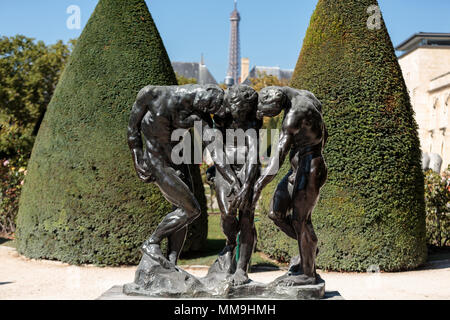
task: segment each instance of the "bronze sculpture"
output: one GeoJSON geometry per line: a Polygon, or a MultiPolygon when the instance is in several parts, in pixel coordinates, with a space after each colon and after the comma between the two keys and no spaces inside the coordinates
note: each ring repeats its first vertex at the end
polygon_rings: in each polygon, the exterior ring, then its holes
{"type": "Polygon", "coordinates": [[[141,248],[144,254],[136,275],[135,283],[124,286],[124,293],[157,296],[249,296],[247,295],[288,297],[294,295],[298,298],[321,298],[324,294],[324,282],[316,275],[315,262],[317,251],[317,239],[311,221],[311,215],[327,177],[327,169],[322,153],[327,137],[320,101],[311,92],[284,87],[267,87],[258,94],[250,87],[243,85],[234,86],[225,92],[218,86],[185,85],[181,86],[148,86],[141,90],[133,107],[128,128],[128,142],[138,177],[146,183],[155,183],[168,201],[174,205],[174,210],[165,217],[141,248]],[[199,279],[175,266],[186,236],[187,226],[199,216],[200,208],[192,192],[192,184],[186,164],[175,165],[171,158],[174,142],[169,139],[174,129],[191,129],[198,120],[204,128],[214,127],[225,136],[229,130],[247,131],[243,140],[216,146],[217,150],[210,150],[217,171],[214,182],[220,210],[223,231],[227,239],[225,247],[205,278],[199,279]],[[285,276],[268,285],[252,283],[247,274],[250,259],[256,239],[256,231],[254,225],[254,211],[262,190],[275,176],[289,152],[291,169],[280,182],[272,199],[269,216],[282,231],[298,242],[300,257],[285,276]],[[258,130],[262,127],[262,117],[275,117],[285,110],[277,156],[272,157],[266,171],[261,175],[257,148],[259,141],[258,130]],[[237,233],[241,232],[239,261],[234,265],[234,255],[237,233]],[[162,254],[160,243],[165,236],[170,240],[167,255],[162,254]],[[304,288],[293,293],[286,287],[304,288]],[[235,162],[235,155],[240,155],[244,162],[235,162]],[[217,156],[216,151],[223,151],[224,159],[217,156]]]}

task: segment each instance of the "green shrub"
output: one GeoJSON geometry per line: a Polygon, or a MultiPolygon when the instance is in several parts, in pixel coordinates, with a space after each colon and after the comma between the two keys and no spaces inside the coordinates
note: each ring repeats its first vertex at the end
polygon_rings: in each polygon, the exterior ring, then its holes
{"type": "MultiPolygon", "coordinates": [[[[36,139],[20,201],[17,231],[18,251],[28,257],[55,259],[74,264],[89,263],[104,265],[137,264],[141,255],[138,248],[172,207],[163,197],[156,186],[143,183],[137,178],[127,144],[127,127],[131,108],[139,90],[146,85],[165,85],[176,84],[176,78],[162,41],[144,0],[100,0],[80,37],[55,91],[36,139]]],[[[203,217],[192,227],[202,229],[197,233],[201,239],[192,237],[186,242],[189,249],[191,242],[204,242],[207,226],[203,217]]],[[[204,195],[198,200],[205,209],[204,195]]]]}
{"type": "Polygon", "coordinates": [[[442,178],[440,175],[430,170],[425,173],[425,193],[426,215],[427,240],[428,244],[433,246],[442,247],[450,245],[450,171],[445,171],[442,178]]]}
{"type": "MultiPolygon", "coordinates": [[[[382,270],[391,271],[414,268],[426,261],[426,238],[425,227],[424,180],[421,168],[421,154],[416,124],[407,89],[389,35],[382,19],[380,29],[370,30],[366,24],[369,18],[368,7],[378,4],[376,0],[319,0],[305,37],[302,50],[290,86],[311,91],[322,101],[329,137],[324,154],[329,170],[328,180],[321,192],[321,198],[311,217],[319,239],[318,268],[352,271],[365,271],[370,265],[378,265],[382,270]]],[[[298,254],[294,242],[286,239],[276,228],[265,227],[272,223],[266,217],[269,201],[276,185],[276,181],[264,192],[262,229],[267,228],[266,232],[261,231],[260,248],[270,255],[286,261],[293,253],[298,254]]],[[[276,180],[280,179],[286,171],[286,166],[276,180]]]]}
{"type": "Polygon", "coordinates": [[[12,160],[5,159],[0,161],[0,182],[1,180],[0,189],[0,236],[13,237],[16,229],[16,218],[19,205],[19,199],[26,172],[26,167],[27,159],[22,156],[20,156],[12,160]]]}

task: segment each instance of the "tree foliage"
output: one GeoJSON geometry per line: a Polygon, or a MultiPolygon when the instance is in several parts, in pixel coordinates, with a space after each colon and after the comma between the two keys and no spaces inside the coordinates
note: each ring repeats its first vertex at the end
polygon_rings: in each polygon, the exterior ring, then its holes
{"type": "Polygon", "coordinates": [[[177,73],[176,72],[177,83],[180,85],[193,84],[197,84],[197,80],[194,78],[190,78],[184,77],[184,76],[177,73]]]}
{"type": "Polygon", "coordinates": [[[18,35],[14,37],[0,37],[0,158],[10,158],[15,157],[19,154],[28,157],[43,116],[52,96],[58,80],[69,57],[74,41],[64,44],[61,40],[52,45],[47,45],[43,42],[28,38],[22,35],[18,35]]]}
{"type": "Polygon", "coordinates": [[[258,76],[254,78],[250,78],[251,85],[250,86],[254,89],[259,92],[262,89],[268,86],[286,86],[289,84],[289,80],[283,79],[280,80],[279,78],[273,75],[270,75],[265,72],[266,71],[262,72],[258,71],[257,75],[258,76]]]}

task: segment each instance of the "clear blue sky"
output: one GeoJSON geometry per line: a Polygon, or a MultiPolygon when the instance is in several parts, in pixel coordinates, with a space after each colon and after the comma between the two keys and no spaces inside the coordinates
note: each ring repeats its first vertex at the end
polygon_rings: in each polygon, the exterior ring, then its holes
{"type": "MultiPolygon", "coordinates": [[[[148,6],[162,37],[171,60],[191,62],[199,61],[202,52],[205,56],[205,62],[218,82],[222,82],[226,74],[228,59],[230,25],[229,16],[233,8],[233,0],[147,0],[148,6]]],[[[302,42],[317,0],[238,0],[238,8],[241,14],[241,56],[250,58],[250,65],[278,66],[288,69],[294,68],[300,51],[302,42]]],[[[21,34],[51,43],[61,39],[65,41],[79,36],[82,30],[71,30],[66,27],[66,21],[69,16],[65,10],[71,5],[78,5],[81,9],[82,29],[93,11],[97,0],[0,0],[0,36],[9,36],[21,34]]],[[[380,5],[394,45],[398,44],[416,32],[450,32],[450,0],[379,0],[380,5]]]]}

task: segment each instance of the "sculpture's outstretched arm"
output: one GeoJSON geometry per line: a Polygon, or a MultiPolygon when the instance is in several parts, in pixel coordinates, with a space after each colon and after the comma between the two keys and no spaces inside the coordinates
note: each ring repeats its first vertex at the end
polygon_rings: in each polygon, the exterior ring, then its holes
{"type": "Polygon", "coordinates": [[[247,160],[249,164],[246,169],[246,177],[244,185],[251,188],[256,179],[260,173],[259,170],[258,151],[259,140],[258,135],[254,136],[250,135],[248,137],[247,135],[249,148],[248,152],[248,156],[247,160]]]}
{"type": "Polygon", "coordinates": [[[254,208],[258,200],[262,190],[274,179],[278,172],[280,167],[282,166],[289,152],[291,145],[292,139],[292,135],[287,129],[283,129],[281,133],[277,152],[279,153],[270,159],[270,163],[266,168],[264,172],[255,184],[254,193],[252,204],[252,208],[254,208]]]}

